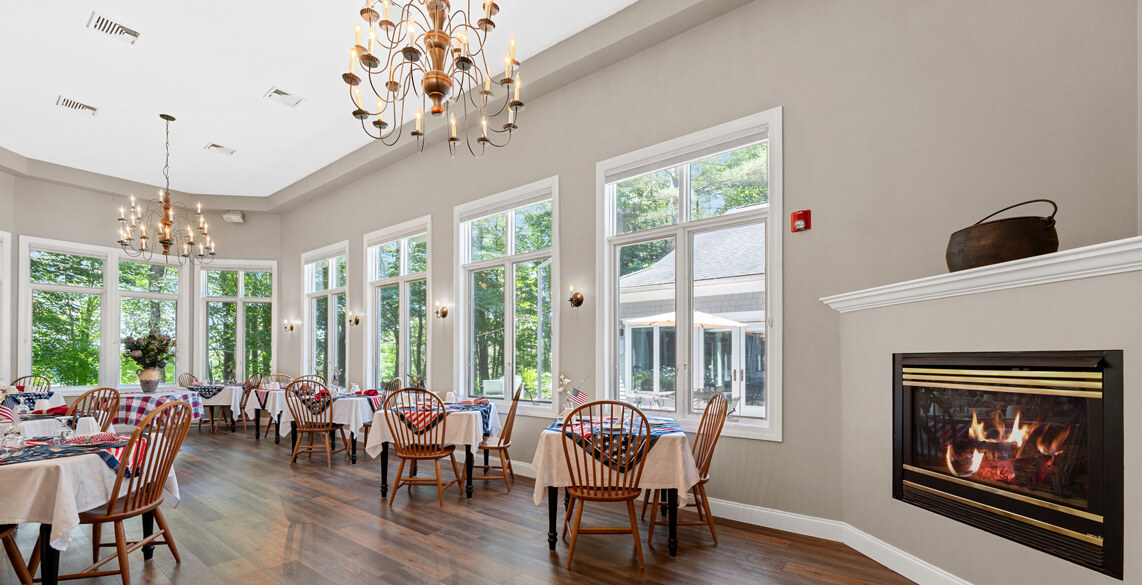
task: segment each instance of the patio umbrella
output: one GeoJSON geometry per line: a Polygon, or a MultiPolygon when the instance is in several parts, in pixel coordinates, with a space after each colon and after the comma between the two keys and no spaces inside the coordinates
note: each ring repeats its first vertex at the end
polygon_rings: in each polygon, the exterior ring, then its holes
{"type": "MultiPolygon", "coordinates": [[[[694,326],[706,328],[739,327],[744,327],[746,325],[732,320],[699,311],[693,311],[694,321],[694,326]]],[[[670,312],[657,315],[626,320],[628,323],[652,326],[676,326],[676,317],[675,312],[670,312]]]]}

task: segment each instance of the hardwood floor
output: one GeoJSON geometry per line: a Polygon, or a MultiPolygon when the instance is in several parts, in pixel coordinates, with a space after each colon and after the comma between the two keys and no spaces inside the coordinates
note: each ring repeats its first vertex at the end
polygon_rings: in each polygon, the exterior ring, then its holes
{"type": "MultiPolygon", "coordinates": [[[[362,452],[358,466],[337,462],[327,470],[324,458],[302,459],[290,470],[288,441],[254,440],[253,431],[211,434],[192,431],[176,463],[182,498],[179,508],[165,510],[183,559],[177,566],[166,547],[158,547],[153,560],[144,562],[141,553],[132,554],[131,573],[134,583],[201,585],[328,585],[357,583],[485,585],[673,583],[816,585],[903,585],[911,582],[842,544],[730,522],[718,522],[719,547],[713,546],[703,527],[679,527],[679,557],[670,559],[666,551],[665,528],[657,532],[654,547],[645,547],[646,571],[638,571],[630,536],[582,536],[572,570],[563,569],[567,548],[562,541],[554,553],[546,548],[547,507],[533,505],[531,479],[518,478],[509,496],[499,482],[476,482],[474,499],[463,500],[455,486],[446,492],[443,512],[437,506],[435,488],[414,488],[397,496],[393,510],[384,506],[379,491],[379,465],[362,452]]],[[[90,532],[77,532],[68,551],[61,554],[61,572],[75,572],[90,563],[90,532]]],[[[588,506],[583,524],[626,523],[624,506],[588,506]]],[[[18,541],[26,557],[38,530],[28,525],[19,530],[18,541]]],[[[15,584],[15,576],[5,562],[0,584],[15,584]]],[[[80,582],[117,585],[117,576],[80,582]]],[[[133,521],[132,537],[142,529],[133,521]]]]}

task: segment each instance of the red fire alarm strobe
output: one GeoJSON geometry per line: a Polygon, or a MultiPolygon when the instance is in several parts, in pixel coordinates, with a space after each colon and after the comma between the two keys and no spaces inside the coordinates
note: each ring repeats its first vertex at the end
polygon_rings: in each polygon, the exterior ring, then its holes
{"type": "Polygon", "coordinates": [[[811,227],[811,210],[800,210],[792,212],[791,217],[791,232],[797,232],[809,230],[811,227]]]}

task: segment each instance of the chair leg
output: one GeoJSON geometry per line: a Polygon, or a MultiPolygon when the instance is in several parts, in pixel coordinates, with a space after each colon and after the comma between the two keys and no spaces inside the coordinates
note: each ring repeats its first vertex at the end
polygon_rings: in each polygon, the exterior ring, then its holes
{"type": "Polygon", "coordinates": [[[568,537],[568,530],[571,523],[572,517],[575,512],[576,507],[580,505],[580,501],[576,499],[572,499],[570,502],[571,505],[567,507],[564,524],[563,527],[562,538],[566,541],[568,537]]]}
{"type": "Polygon", "coordinates": [[[504,450],[500,449],[502,450],[498,450],[499,456],[501,463],[501,469],[504,479],[507,491],[510,495],[511,487],[511,483],[509,477],[508,469],[506,460],[504,450]]]}
{"type": "Polygon", "coordinates": [[[570,569],[577,540],[579,533],[582,513],[585,506],[585,502],[579,502],[576,512],[572,528],[568,554],[567,568],[570,569]]]}
{"type": "Polygon", "coordinates": [[[506,448],[503,450],[507,463],[507,470],[511,477],[511,480],[514,481],[515,479],[514,471],[512,467],[512,462],[510,454],[506,448]]]}
{"type": "Polygon", "coordinates": [[[628,500],[627,503],[628,512],[631,524],[631,532],[633,536],[635,544],[635,549],[639,563],[640,569],[644,569],[645,567],[638,526],[638,519],[635,510],[633,500],[628,500]]]}
{"type": "Polygon", "coordinates": [[[641,513],[640,518],[645,521],[646,516],[646,512],[651,498],[653,493],[653,490],[648,489],[644,490],[643,497],[643,501],[641,513]]]}
{"type": "Polygon", "coordinates": [[[462,496],[465,492],[465,476],[461,473],[456,460],[454,454],[450,454],[450,458],[455,477],[457,478],[456,483],[462,496]]]}
{"type": "Polygon", "coordinates": [[[9,559],[17,575],[21,585],[33,585],[33,577],[25,563],[13,536],[10,535],[3,538],[3,544],[9,559]]]}
{"type": "Polygon", "coordinates": [[[696,495],[700,498],[699,507],[705,509],[706,522],[710,530],[714,545],[717,546],[718,542],[714,525],[713,519],[705,489],[703,484],[699,484],[698,487],[699,494],[696,495]]]}
{"type": "Polygon", "coordinates": [[[389,499],[389,506],[391,509],[396,494],[399,490],[403,476],[403,472],[405,465],[405,459],[401,458],[398,468],[398,472],[396,476],[396,481],[389,499]]]}
{"type": "Polygon", "coordinates": [[[127,549],[127,539],[125,529],[122,521],[116,521],[114,524],[117,554],[118,561],[123,585],[131,585],[129,563],[127,549]]]}
{"type": "Polygon", "coordinates": [[[650,490],[653,494],[653,500],[650,505],[650,510],[651,514],[650,521],[648,525],[648,530],[647,545],[652,546],[654,530],[656,525],[657,514],[659,509],[660,490],[650,490]]]}
{"type": "Polygon", "coordinates": [[[345,461],[347,464],[351,462],[350,455],[349,441],[345,432],[344,427],[339,427],[340,437],[341,435],[345,461]]]}
{"type": "Polygon", "coordinates": [[[102,529],[102,524],[98,523],[92,524],[92,551],[93,563],[100,561],[100,545],[102,541],[101,535],[102,529]]]}
{"type": "Polygon", "coordinates": [[[330,438],[328,433],[322,432],[322,436],[324,443],[325,450],[327,457],[327,468],[331,468],[331,464],[332,450],[330,443],[330,438]]]}
{"type": "Polygon", "coordinates": [[[441,479],[440,459],[434,459],[436,478],[436,483],[438,490],[438,495],[439,505],[442,510],[443,508],[443,487],[441,479]]]}
{"type": "Polygon", "coordinates": [[[290,462],[291,467],[295,462],[299,453],[300,449],[302,445],[302,439],[298,439],[294,444],[290,462]]]}
{"type": "Polygon", "coordinates": [[[40,541],[37,539],[27,563],[29,572],[33,575],[36,573],[38,567],[41,554],[40,541]]]}
{"type": "Polygon", "coordinates": [[[156,522],[163,533],[163,539],[170,550],[171,553],[177,563],[181,563],[181,559],[177,548],[173,539],[173,536],[163,514],[159,508],[154,508],[154,517],[156,522]]]}
{"type": "Polygon", "coordinates": [[[312,461],[312,456],[314,451],[313,447],[314,447],[315,433],[307,433],[308,437],[308,441],[307,458],[312,461]]]}

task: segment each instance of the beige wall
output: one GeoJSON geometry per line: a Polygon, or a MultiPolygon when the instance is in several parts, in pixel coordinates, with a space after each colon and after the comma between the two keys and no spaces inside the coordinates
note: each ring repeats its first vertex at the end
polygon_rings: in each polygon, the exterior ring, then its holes
{"type": "MultiPolygon", "coordinates": [[[[363,233],[427,214],[433,215],[433,284],[438,299],[453,299],[453,206],[552,175],[561,177],[562,287],[572,280],[589,295],[582,311],[561,307],[561,369],[575,377],[595,372],[595,164],[601,160],[778,105],[784,106],[786,210],[813,209],[814,230],[785,238],[785,442],[778,444],[727,438],[718,451],[710,493],[715,497],[829,518],[841,519],[842,420],[837,316],[816,300],[828,294],[943,272],[943,253],[948,234],[1007,204],[1044,195],[1060,202],[1059,229],[1063,248],[1130,236],[1136,232],[1137,72],[1135,1],[1077,3],[1062,1],[920,3],[905,0],[870,2],[757,1],[530,102],[513,145],[480,161],[461,156],[451,161],[438,145],[297,207],[283,215],[282,272],[285,283],[297,282],[300,253],[340,240],[350,240],[350,308],[362,311],[363,233]]],[[[453,383],[452,321],[433,320],[432,384],[440,389],[453,383]]],[[[514,458],[530,461],[536,433],[545,420],[529,419],[518,428],[514,458]]],[[[283,337],[279,362],[288,372],[301,358],[301,331],[283,337]]],[[[297,285],[283,288],[283,317],[302,317],[297,285]]],[[[362,379],[362,359],[354,353],[349,379],[362,379]]],[[[351,348],[362,348],[364,328],[351,329],[351,348]]]]}
{"type": "Polygon", "coordinates": [[[841,316],[841,394],[845,415],[842,420],[844,459],[844,519],[850,524],[976,584],[1033,583],[1040,585],[1109,585],[1118,581],[901,502],[891,499],[892,459],[892,353],[899,352],[1081,350],[1125,350],[1125,451],[1126,583],[1142,583],[1142,505],[1135,496],[1142,487],[1142,435],[1131,421],[1142,419],[1142,403],[1135,394],[1142,371],[1137,358],[1142,352],[1142,312],[1136,310],[1138,291],[1142,289],[1142,272],[1124,274],[849,313],[841,316]]]}

